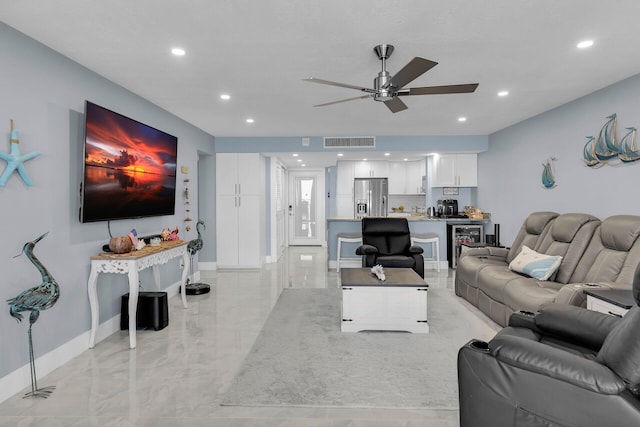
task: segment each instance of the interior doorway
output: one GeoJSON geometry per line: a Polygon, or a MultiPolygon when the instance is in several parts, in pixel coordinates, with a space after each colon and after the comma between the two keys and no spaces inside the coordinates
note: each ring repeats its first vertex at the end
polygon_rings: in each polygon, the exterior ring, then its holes
{"type": "Polygon", "coordinates": [[[288,215],[289,221],[289,245],[323,245],[325,240],[324,170],[306,170],[304,171],[289,171],[289,180],[288,215]]]}

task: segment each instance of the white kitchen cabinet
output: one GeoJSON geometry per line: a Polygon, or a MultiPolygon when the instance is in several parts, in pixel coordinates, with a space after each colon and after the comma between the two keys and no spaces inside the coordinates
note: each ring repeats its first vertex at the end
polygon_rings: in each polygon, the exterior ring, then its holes
{"type": "Polygon", "coordinates": [[[259,268],[262,263],[265,244],[264,159],[259,154],[251,153],[217,153],[216,158],[216,239],[217,267],[222,268],[259,268]]]}
{"type": "Polygon", "coordinates": [[[433,170],[431,176],[431,187],[477,187],[477,154],[448,154],[437,156],[433,162],[433,170]]]}
{"type": "Polygon", "coordinates": [[[338,161],[337,164],[336,193],[339,195],[353,195],[354,175],[354,162],[348,161],[338,161]]]}
{"type": "Polygon", "coordinates": [[[389,174],[389,194],[417,194],[424,193],[423,183],[422,179],[426,172],[425,160],[419,160],[417,161],[389,162],[388,170],[389,174]]]}
{"type": "Polygon", "coordinates": [[[405,162],[395,162],[389,162],[388,189],[388,194],[405,194],[406,178],[406,167],[405,162]]]}
{"type": "Polygon", "coordinates": [[[388,177],[388,161],[355,161],[354,164],[354,178],[368,178],[372,177],[381,178],[388,177]]]}
{"type": "Polygon", "coordinates": [[[354,210],[353,199],[354,173],[354,161],[337,161],[336,211],[336,215],[339,217],[353,217],[353,208],[354,210]]]}

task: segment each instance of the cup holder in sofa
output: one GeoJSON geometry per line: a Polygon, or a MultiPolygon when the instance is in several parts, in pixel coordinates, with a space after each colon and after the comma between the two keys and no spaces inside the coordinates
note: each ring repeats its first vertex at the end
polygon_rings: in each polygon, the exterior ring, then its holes
{"type": "Polygon", "coordinates": [[[474,349],[486,352],[489,352],[489,346],[487,342],[479,340],[472,340],[469,344],[470,347],[474,349]]]}

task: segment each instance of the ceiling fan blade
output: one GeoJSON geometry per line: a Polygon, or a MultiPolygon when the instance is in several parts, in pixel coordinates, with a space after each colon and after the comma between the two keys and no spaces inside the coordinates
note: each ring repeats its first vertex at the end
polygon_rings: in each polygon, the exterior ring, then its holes
{"type": "Polygon", "coordinates": [[[393,97],[393,98],[387,101],[384,101],[384,104],[388,107],[391,112],[395,113],[408,109],[407,105],[401,100],[397,97],[393,97]]]}
{"type": "Polygon", "coordinates": [[[401,88],[426,72],[438,64],[439,63],[420,57],[415,57],[392,77],[383,87],[386,88],[393,86],[397,88],[401,88]]]}
{"type": "Polygon", "coordinates": [[[398,95],[404,96],[409,95],[433,95],[444,94],[467,93],[471,93],[475,91],[479,84],[477,82],[472,84],[446,85],[440,86],[422,87],[412,88],[408,88],[398,92],[398,95]]]}
{"type": "Polygon", "coordinates": [[[336,82],[311,77],[307,78],[303,78],[304,81],[316,83],[329,85],[359,90],[365,92],[372,93],[376,92],[373,89],[347,84],[336,82]]]}
{"type": "Polygon", "coordinates": [[[315,107],[319,107],[331,105],[350,101],[360,99],[370,98],[372,96],[370,95],[366,95],[362,96],[354,97],[336,101],[321,104],[315,105],[313,106],[315,107]]]}

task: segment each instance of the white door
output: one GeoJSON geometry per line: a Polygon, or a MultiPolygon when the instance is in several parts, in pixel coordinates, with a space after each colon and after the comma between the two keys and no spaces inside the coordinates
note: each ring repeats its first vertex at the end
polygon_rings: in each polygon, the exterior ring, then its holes
{"type": "Polygon", "coordinates": [[[325,238],[324,197],[324,170],[310,170],[308,171],[290,171],[289,176],[289,192],[288,205],[289,227],[289,245],[323,245],[325,238]]]}

